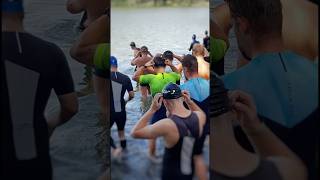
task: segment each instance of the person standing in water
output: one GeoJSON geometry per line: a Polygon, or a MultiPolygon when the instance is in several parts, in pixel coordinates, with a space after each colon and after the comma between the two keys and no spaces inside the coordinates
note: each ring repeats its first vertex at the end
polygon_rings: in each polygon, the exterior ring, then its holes
{"type": "Polygon", "coordinates": [[[190,45],[189,50],[190,52],[192,50],[194,45],[197,44],[201,43],[196,39],[196,35],[194,34],[193,33],[192,40],[192,41],[190,45]]]}
{"type": "MultiPolygon", "coordinates": [[[[160,93],[165,86],[170,82],[175,83],[179,83],[180,81],[180,75],[174,72],[168,73],[164,72],[166,67],[165,61],[162,57],[158,56],[156,56],[153,60],[153,67],[156,74],[148,74],[144,75],[141,73],[142,74],[138,74],[133,78],[142,86],[150,85],[151,94],[153,97],[158,93],[160,93]]],[[[162,119],[166,118],[166,110],[164,106],[161,106],[152,116],[150,124],[153,124],[157,122],[162,119]]],[[[156,138],[154,139],[150,139],[149,142],[149,159],[156,163],[160,161],[159,160],[156,156],[156,138]]]]}
{"type": "MultiPolygon", "coordinates": [[[[196,57],[198,64],[198,72],[199,76],[205,79],[209,80],[210,74],[210,63],[205,60],[205,58],[207,51],[203,45],[199,44],[195,44],[193,47],[192,51],[192,55],[195,57],[196,57]]],[[[183,68],[181,63],[177,65],[178,72],[181,73],[182,73],[183,68]]],[[[182,62],[183,58],[184,57],[179,57],[181,56],[174,55],[175,58],[181,62],[182,62]]]]}
{"type": "Polygon", "coordinates": [[[50,42],[45,41],[25,31],[23,24],[24,18],[24,10],[22,0],[2,0],[1,4],[2,16],[2,38],[1,77],[1,149],[1,164],[2,168],[1,179],[42,179],[51,180],[53,177],[52,167],[49,149],[49,138],[57,127],[62,125],[70,120],[78,112],[78,100],[74,88],[73,80],[67,60],[61,49],[56,45],[50,42]],[[45,116],[45,109],[52,90],[54,91],[58,98],[60,109],[56,112],[45,116]]]}
{"type": "Polygon", "coordinates": [[[194,172],[193,152],[194,146],[194,142],[201,136],[206,118],[205,114],[191,99],[187,91],[182,92],[178,85],[173,83],[169,83],[163,88],[162,92],[155,95],[150,109],[144,114],[133,128],[131,133],[132,137],[142,139],[152,139],[160,137],[163,137],[165,142],[165,151],[163,159],[162,170],[161,176],[162,180],[192,180],[194,172]],[[165,107],[167,116],[152,125],[148,125],[149,119],[153,117],[156,112],[164,105],[165,107]],[[184,101],[188,105],[188,110],[184,105],[184,101]]]}
{"type": "Polygon", "coordinates": [[[133,60],[131,61],[131,65],[136,67],[139,68],[142,66],[144,66],[147,62],[151,61],[153,57],[152,54],[151,54],[146,46],[142,46],[140,49],[140,50],[133,60]]]}
{"type": "MultiPolygon", "coordinates": [[[[190,55],[183,56],[182,64],[184,75],[186,79],[186,82],[180,86],[181,90],[189,91],[190,96],[194,102],[198,105],[207,116],[208,118],[209,108],[209,94],[210,90],[209,81],[199,76],[198,71],[198,64],[197,60],[194,56],[190,55]]],[[[203,149],[206,138],[209,133],[209,120],[207,120],[203,128],[203,132],[200,138],[197,140],[195,142],[194,158],[196,174],[199,180],[207,180],[208,171],[203,157],[203,149]]]]}
{"type": "Polygon", "coordinates": [[[131,42],[130,45],[131,49],[133,52],[133,57],[136,57],[140,51],[140,48],[137,48],[135,42],[131,42]]]}
{"type": "Polygon", "coordinates": [[[205,37],[203,39],[203,45],[207,50],[208,51],[210,52],[209,43],[210,45],[210,38],[208,34],[208,32],[206,29],[205,33],[205,37]]]}
{"type": "Polygon", "coordinates": [[[124,130],[127,117],[126,115],[126,111],[125,107],[126,103],[134,98],[134,93],[130,78],[122,73],[118,71],[118,64],[117,59],[113,56],[112,55],[110,59],[111,71],[111,83],[112,88],[111,101],[111,122],[110,126],[112,127],[114,123],[116,123],[118,130],[118,134],[120,141],[121,147],[123,150],[126,149],[126,144],[125,134],[124,130]],[[125,100],[124,97],[127,91],[129,95],[128,100],[125,100]]]}

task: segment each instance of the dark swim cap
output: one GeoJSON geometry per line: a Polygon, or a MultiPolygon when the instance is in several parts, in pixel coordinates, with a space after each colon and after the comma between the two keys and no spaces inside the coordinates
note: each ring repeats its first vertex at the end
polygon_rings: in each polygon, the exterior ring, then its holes
{"type": "Polygon", "coordinates": [[[1,6],[2,12],[11,13],[23,13],[24,11],[23,4],[22,0],[2,0],[2,8],[1,6]]]}
{"type": "Polygon", "coordinates": [[[163,58],[166,59],[173,60],[173,52],[168,50],[167,52],[166,50],[163,54],[163,58]]]}
{"type": "Polygon", "coordinates": [[[135,47],[136,47],[136,46],[135,42],[131,42],[130,45],[130,46],[135,47]]]}
{"type": "Polygon", "coordinates": [[[210,117],[216,117],[229,111],[229,106],[228,91],[229,90],[225,89],[223,81],[216,76],[214,72],[211,71],[210,82],[210,86],[211,90],[210,95],[210,117]]]}
{"type": "Polygon", "coordinates": [[[166,85],[162,91],[163,98],[166,99],[177,99],[181,97],[182,97],[182,93],[180,88],[177,84],[171,83],[170,83],[166,85]]]}

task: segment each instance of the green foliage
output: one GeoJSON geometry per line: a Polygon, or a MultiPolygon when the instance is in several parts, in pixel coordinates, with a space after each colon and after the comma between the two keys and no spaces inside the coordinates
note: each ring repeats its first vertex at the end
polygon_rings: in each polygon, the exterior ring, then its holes
{"type": "Polygon", "coordinates": [[[185,7],[204,6],[208,6],[209,2],[209,0],[112,0],[111,3],[112,3],[112,7],[185,7]]]}

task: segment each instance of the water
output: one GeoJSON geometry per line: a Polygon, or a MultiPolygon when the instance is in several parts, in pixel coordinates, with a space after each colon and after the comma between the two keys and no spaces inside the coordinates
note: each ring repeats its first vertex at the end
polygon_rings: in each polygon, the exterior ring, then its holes
{"type": "MultiPolygon", "coordinates": [[[[133,74],[134,67],[130,65],[133,55],[129,45],[132,40],[139,47],[146,44],[152,54],[161,53],[166,50],[170,50],[179,55],[191,53],[188,49],[190,45],[192,34],[196,34],[199,41],[202,42],[205,30],[209,30],[209,8],[161,8],[139,9],[118,9],[112,8],[111,15],[111,54],[118,58],[119,69],[122,73],[126,74],[131,78],[133,74]]],[[[132,139],[129,134],[132,128],[141,116],[141,110],[140,93],[137,92],[134,99],[128,103],[126,107],[127,113],[127,121],[125,129],[127,140],[127,145],[128,151],[123,153],[123,161],[120,163],[113,161],[111,167],[112,179],[128,179],[132,180],[155,179],[160,179],[161,165],[151,164],[147,157],[148,143],[146,140],[140,140],[132,139]]],[[[116,142],[118,142],[118,138],[116,126],[115,124],[110,132],[116,142]]],[[[161,155],[164,149],[163,143],[158,140],[157,149],[157,153],[161,155]]],[[[206,156],[208,160],[208,151],[206,151],[206,156]]],[[[136,82],[132,81],[135,87],[136,82]]]]}

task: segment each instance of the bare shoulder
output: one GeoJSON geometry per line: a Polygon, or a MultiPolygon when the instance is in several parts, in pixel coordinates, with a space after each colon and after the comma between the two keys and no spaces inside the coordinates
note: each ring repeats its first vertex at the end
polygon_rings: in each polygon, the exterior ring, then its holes
{"type": "Polygon", "coordinates": [[[286,157],[274,156],[272,157],[268,157],[267,160],[273,162],[277,168],[280,174],[284,180],[307,180],[307,171],[305,166],[301,161],[294,159],[293,159],[286,157]]]}

